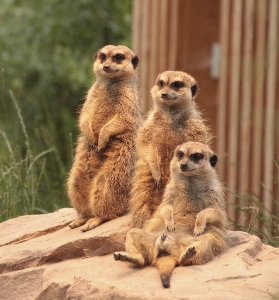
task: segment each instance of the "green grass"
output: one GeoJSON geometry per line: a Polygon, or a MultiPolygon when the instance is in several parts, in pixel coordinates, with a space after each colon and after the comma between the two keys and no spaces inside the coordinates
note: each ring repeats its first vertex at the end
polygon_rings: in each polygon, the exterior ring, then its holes
{"type": "MultiPolygon", "coordinates": [[[[268,192],[272,201],[272,211],[269,211],[264,205],[262,200],[260,196],[251,191],[243,195],[236,192],[229,191],[239,200],[237,204],[232,204],[236,209],[245,214],[244,224],[237,223],[230,220],[233,225],[237,230],[240,230],[259,236],[264,243],[275,247],[279,247],[279,203],[273,194],[269,191],[268,192]]],[[[278,175],[274,175],[274,184],[275,188],[279,193],[279,179],[278,175]]],[[[276,166],[279,172],[279,157],[275,162],[276,166]]]]}
{"type": "MultiPolygon", "coordinates": [[[[28,132],[19,104],[11,90],[5,97],[6,103],[12,103],[6,111],[6,116],[2,118],[0,125],[0,209],[0,221],[26,214],[46,213],[69,205],[64,185],[67,169],[60,156],[53,137],[47,126],[36,127],[28,132]]],[[[71,139],[69,136],[69,148],[70,156],[72,156],[72,146],[71,139]]]]}

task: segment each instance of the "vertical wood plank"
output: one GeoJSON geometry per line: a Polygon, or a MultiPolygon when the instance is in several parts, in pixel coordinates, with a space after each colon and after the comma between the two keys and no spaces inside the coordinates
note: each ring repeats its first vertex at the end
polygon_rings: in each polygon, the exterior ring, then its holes
{"type": "Polygon", "coordinates": [[[225,149],[226,141],[226,124],[227,98],[227,92],[228,84],[227,86],[228,76],[228,48],[229,40],[230,0],[226,1],[221,1],[220,14],[220,45],[221,49],[220,62],[220,73],[218,87],[218,115],[217,138],[217,152],[221,160],[218,166],[218,172],[221,180],[225,181],[225,174],[226,166],[224,162],[225,158],[226,148],[225,149]]]}
{"type": "Polygon", "coordinates": [[[177,48],[178,25],[178,20],[179,16],[178,11],[179,4],[179,0],[169,0],[168,7],[169,5],[170,14],[170,18],[169,35],[168,39],[169,41],[169,45],[168,64],[167,69],[170,70],[175,70],[176,68],[177,48]]]}
{"type": "Polygon", "coordinates": [[[274,120],[275,115],[276,101],[275,102],[276,92],[276,79],[278,64],[278,0],[269,0],[268,23],[267,53],[267,79],[265,116],[264,131],[264,152],[263,159],[264,157],[263,170],[263,181],[265,188],[263,191],[263,201],[265,206],[268,211],[272,212],[272,199],[270,195],[270,191],[272,191],[273,181],[273,174],[272,174],[275,156],[274,150],[275,118],[274,120]]]}
{"type": "Polygon", "coordinates": [[[160,28],[160,22],[158,5],[158,1],[156,0],[151,0],[152,4],[152,12],[151,29],[150,27],[151,33],[150,45],[151,47],[150,66],[150,84],[154,83],[157,76],[158,70],[158,54],[160,50],[158,46],[158,40],[161,34],[162,34],[160,28]]]}
{"type": "Polygon", "coordinates": [[[143,111],[147,111],[149,104],[150,100],[149,99],[149,88],[148,90],[149,85],[150,59],[150,37],[149,39],[150,34],[150,30],[151,18],[150,14],[151,8],[151,2],[148,0],[141,0],[142,10],[143,10],[142,27],[142,35],[141,39],[142,49],[142,58],[141,77],[140,75],[141,81],[141,94],[143,106],[143,111]]]}
{"type": "Polygon", "coordinates": [[[262,143],[263,135],[262,137],[263,119],[264,81],[265,75],[265,50],[266,45],[265,41],[266,29],[266,15],[267,1],[265,0],[256,1],[256,29],[255,36],[256,40],[255,47],[255,62],[254,75],[253,98],[253,114],[252,123],[253,127],[252,136],[252,143],[251,148],[253,149],[252,156],[251,166],[252,166],[250,174],[251,182],[251,189],[255,194],[260,195],[261,186],[261,175],[262,171],[261,167],[262,163],[262,143]]]}
{"type": "Polygon", "coordinates": [[[168,0],[160,0],[160,6],[159,4],[160,14],[160,31],[161,33],[159,37],[159,50],[158,54],[159,56],[159,60],[158,73],[160,73],[166,70],[167,68],[167,62],[166,64],[167,58],[167,44],[168,46],[167,40],[168,24],[168,17],[167,19],[168,11],[168,0]]]}
{"type": "MultiPolygon", "coordinates": [[[[243,35],[243,49],[241,79],[242,84],[240,108],[240,123],[239,150],[239,162],[240,166],[239,171],[238,193],[244,194],[247,192],[249,185],[250,168],[249,159],[251,149],[250,145],[251,141],[250,137],[251,123],[252,85],[252,78],[253,72],[252,68],[253,56],[253,44],[254,22],[254,8],[255,0],[246,0],[244,3],[244,12],[243,35]]],[[[238,220],[237,220],[240,225],[244,225],[245,219],[245,215],[243,212],[239,212],[238,220]]]]}
{"type": "Polygon", "coordinates": [[[139,42],[141,34],[140,14],[140,1],[138,0],[133,0],[132,17],[132,47],[133,51],[139,55],[139,42]]]}
{"type": "MultiPolygon", "coordinates": [[[[239,147],[238,140],[239,109],[239,102],[240,74],[241,52],[241,37],[242,5],[242,0],[234,0],[232,4],[233,4],[232,13],[232,34],[231,57],[231,62],[230,75],[231,79],[230,83],[229,100],[229,114],[228,143],[228,147],[229,161],[230,165],[228,169],[228,178],[227,183],[229,189],[235,189],[237,184],[237,177],[238,147],[239,147]]],[[[229,217],[235,221],[235,207],[231,204],[235,203],[235,196],[229,192],[228,197],[228,203],[229,201],[228,211],[229,217]]]]}

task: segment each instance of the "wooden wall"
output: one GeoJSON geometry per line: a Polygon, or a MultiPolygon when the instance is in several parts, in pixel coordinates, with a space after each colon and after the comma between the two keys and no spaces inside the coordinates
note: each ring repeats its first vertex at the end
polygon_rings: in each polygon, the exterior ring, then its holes
{"type": "MultiPolygon", "coordinates": [[[[220,2],[220,40],[222,52],[220,64],[221,68],[218,88],[218,108],[219,112],[217,136],[217,151],[224,161],[219,167],[219,173],[229,188],[236,188],[240,193],[244,193],[248,190],[252,190],[256,195],[260,195],[267,210],[272,211],[272,199],[270,191],[276,194],[273,182],[273,174],[279,170],[275,168],[275,158],[279,156],[279,42],[279,0],[227,0],[220,2]]],[[[245,218],[244,214],[237,215],[233,206],[229,206],[229,216],[242,224],[245,218]]],[[[235,202],[234,196],[229,193],[229,202],[235,202]]]]}
{"type": "MultiPolygon", "coordinates": [[[[158,74],[166,70],[183,70],[192,75],[198,82],[199,92],[196,100],[199,106],[212,129],[215,136],[213,147],[220,159],[218,170],[220,177],[229,189],[235,189],[243,194],[249,189],[262,197],[262,200],[268,209],[272,209],[271,197],[261,183],[265,185],[268,190],[275,192],[273,181],[273,174],[276,170],[274,160],[279,154],[279,51],[278,43],[279,37],[278,29],[279,25],[279,0],[133,0],[133,49],[140,58],[139,88],[141,92],[142,108],[145,113],[152,104],[150,90],[153,85],[158,74]],[[211,52],[213,43],[219,43],[221,48],[219,78],[212,78],[210,73],[211,65],[211,52]]],[[[238,222],[244,222],[244,215],[238,214],[233,206],[229,205],[228,210],[230,218],[238,222]]],[[[229,202],[234,203],[238,201],[230,192],[228,198],[229,202]]]]}

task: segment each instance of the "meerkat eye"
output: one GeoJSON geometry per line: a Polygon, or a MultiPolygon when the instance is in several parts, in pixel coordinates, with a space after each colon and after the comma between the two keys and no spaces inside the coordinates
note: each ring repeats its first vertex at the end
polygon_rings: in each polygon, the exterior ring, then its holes
{"type": "Polygon", "coordinates": [[[102,61],[106,60],[106,55],[103,53],[100,54],[100,58],[102,61]]]}
{"type": "Polygon", "coordinates": [[[195,153],[191,155],[190,158],[193,162],[197,162],[202,159],[203,159],[204,155],[201,153],[195,153]]]}
{"type": "Polygon", "coordinates": [[[171,86],[171,87],[176,88],[180,88],[184,86],[183,82],[179,81],[176,81],[172,83],[171,86]]]}
{"type": "Polygon", "coordinates": [[[159,87],[164,87],[165,84],[164,83],[161,79],[158,83],[159,87]]]}
{"type": "Polygon", "coordinates": [[[121,61],[125,59],[123,58],[125,58],[123,54],[116,54],[114,57],[116,60],[120,62],[121,61]]]}
{"type": "Polygon", "coordinates": [[[192,87],[191,85],[191,89],[192,97],[194,97],[197,91],[197,86],[195,83],[192,87]]]}
{"type": "Polygon", "coordinates": [[[178,151],[177,156],[179,157],[177,158],[181,158],[180,159],[184,157],[184,153],[182,151],[178,151]]]}

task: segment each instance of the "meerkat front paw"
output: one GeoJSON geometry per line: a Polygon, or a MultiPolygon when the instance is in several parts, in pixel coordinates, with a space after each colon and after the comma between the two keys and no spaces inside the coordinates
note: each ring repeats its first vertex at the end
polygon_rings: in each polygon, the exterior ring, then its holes
{"type": "Polygon", "coordinates": [[[97,154],[99,152],[106,147],[106,146],[109,141],[109,136],[107,132],[107,130],[103,129],[101,129],[99,136],[97,149],[96,150],[97,154]]]}
{"type": "Polygon", "coordinates": [[[193,236],[196,237],[202,235],[203,233],[204,235],[205,229],[206,226],[201,225],[197,226],[197,224],[194,229],[194,231],[193,236]]]}
{"type": "Polygon", "coordinates": [[[152,176],[154,179],[157,187],[160,187],[161,183],[161,174],[159,170],[153,170],[152,172],[152,176]]]}
{"type": "Polygon", "coordinates": [[[175,227],[174,222],[170,221],[172,222],[168,222],[167,221],[166,226],[167,231],[172,232],[176,231],[175,230],[175,227]]]}

